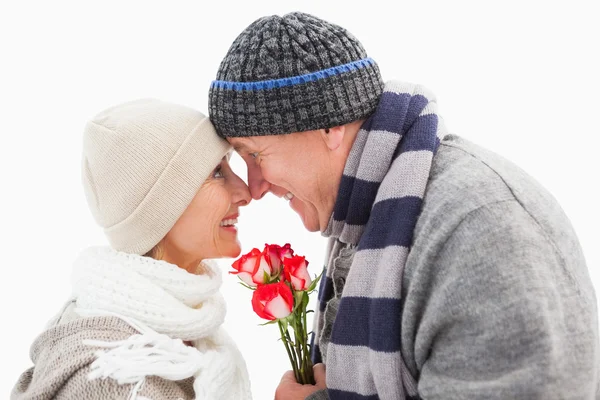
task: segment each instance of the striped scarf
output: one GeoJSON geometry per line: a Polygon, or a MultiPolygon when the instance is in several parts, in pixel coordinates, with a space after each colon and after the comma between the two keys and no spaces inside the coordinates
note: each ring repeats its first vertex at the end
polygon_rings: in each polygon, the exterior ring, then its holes
{"type": "MultiPolygon", "coordinates": [[[[442,121],[438,116],[435,98],[422,86],[390,81],[385,87],[376,111],[361,127],[346,163],[332,217],[324,235],[345,243],[356,244],[356,251],[342,294],[327,350],[327,382],[330,399],[418,399],[416,381],[408,370],[401,356],[401,293],[403,269],[411,246],[415,226],[419,216],[434,155],[445,132],[442,121]]],[[[319,293],[320,311],[333,296],[332,270],[328,270],[324,276],[319,293]]],[[[318,344],[313,349],[313,360],[321,360],[318,344]]],[[[314,337],[319,338],[318,326],[314,337]]]]}

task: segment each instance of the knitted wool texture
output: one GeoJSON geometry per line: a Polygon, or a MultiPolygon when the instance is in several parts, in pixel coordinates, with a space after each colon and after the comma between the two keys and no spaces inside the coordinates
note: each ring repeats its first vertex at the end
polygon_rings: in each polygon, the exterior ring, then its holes
{"type": "Polygon", "coordinates": [[[102,227],[112,247],[120,251],[137,254],[145,254],[164,237],[183,213],[205,180],[229,149],[228,143],[217,136],[209,119],[199,112],[189,108],[152,99],[142,99],[116,106],[99,114],[86,125],[83,141],[82,180],[88,205],[97,223],[102,227]]]}
{"type": "Polygon", "coordinates": [[[383,86],[378,66],[373,59],[369,58],[360,42],[344,28],[307,14],[297,12],[279,16],[271,16],[258,19],[245,29],[235,40],[220,65],[216,80],[212,82],[209,94],[209,106],[210,116],[219,135],[229,137],[273,135],[329,128],[366,118],[375,111],[383,86]]]}

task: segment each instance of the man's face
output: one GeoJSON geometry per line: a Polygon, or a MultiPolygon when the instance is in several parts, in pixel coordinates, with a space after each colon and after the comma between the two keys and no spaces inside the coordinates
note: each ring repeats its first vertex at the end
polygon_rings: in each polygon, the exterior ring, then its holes
{"type": "Polygon", "coordinates": [[[306,229],[310,231],[325,230],[334,205],[336,190],[334,175],[330,163],[328,147],[322,138],[319,130],[282,135],[262,136],[238,138],[228,138],[229,142],[246,162],[248,170],[248,184],[252,198],[257,200],[262,198],[268,191],[279,197],[289,200],[290,206],[301,218],[306,229]]]}

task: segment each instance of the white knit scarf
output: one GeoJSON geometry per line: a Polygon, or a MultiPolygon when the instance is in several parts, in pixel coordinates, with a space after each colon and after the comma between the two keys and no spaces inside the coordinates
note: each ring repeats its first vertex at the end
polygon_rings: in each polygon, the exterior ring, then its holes
{"type": "Polygon", "coordinates": [[[193,376],[196,399],[250,399],[249,381],[245,363],[236,346],[221,327],[226,313],[224,300],[218,290],[221,285],[221,273],[219,267],[208,262],[202,262],[207,274],[194,275],[172,264],[146,257],[118,252],[106,247],[95,247],[84,250],[75,263],[72,279],[78,314],[82,316],[115,316],[124,320],[140,333],[120,342],[87,341],[88,345],[108,349],[96,352],[97,358],[92,365],[90,379],[111,378],[122,384],[136,382],[130,398],[135,398],[146,376],[157,376],[170,380],[182,380],[193,376]],[[192,341],[195,347],[185,346],[184,341],[192,341]]]}

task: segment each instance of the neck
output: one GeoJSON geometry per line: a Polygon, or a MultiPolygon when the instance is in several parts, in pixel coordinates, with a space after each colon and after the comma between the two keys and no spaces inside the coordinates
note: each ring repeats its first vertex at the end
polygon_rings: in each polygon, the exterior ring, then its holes
{"type": "MultiPolygon", "coordinates": [[[[359,131],[363,124],[364,124],[365,120],[359,120],[346,125],[346,132],[344,136],[344,146],[345,154],[344,161],[346,161],[355,141],[359,131]]],[[[341,180],[341,173],[340,178],[341,180]]]]}
{"type": "Polygon", "coordinates": [[[345,166],[350,152],[353,146],[359,131],[365,120],[359,120],[345,125],[345,130],[343,142],[339,149],[340,151],[334,160],[330,160],[329,170],[331,171],[332,184],[330,188],[330,200],[328,203],[328,210],[321,216],[320,225],[320,231],[323,232],[326,230],[337,199],[340,184],[345,166]]]}
{"type": "Polygon", "coordinates": [[[178,249],[174,248],[171,244],[170,246],[166,240],[164,244],[164,249],[162,254],[161,259],[167,262],[175,265],[182,269],[183,269],[192,274],[199,275],[205,273],[204,269],[202,265],[203,257],[199,257],[196,255],[192,255],[178,249]]]}

